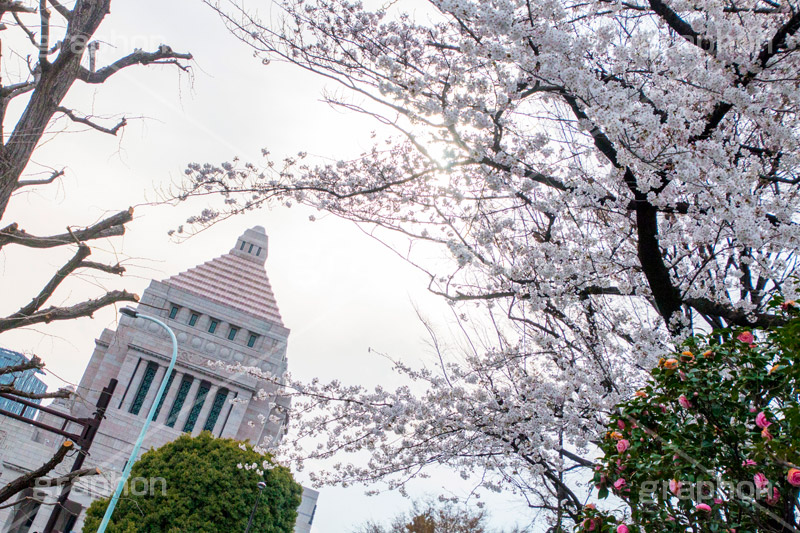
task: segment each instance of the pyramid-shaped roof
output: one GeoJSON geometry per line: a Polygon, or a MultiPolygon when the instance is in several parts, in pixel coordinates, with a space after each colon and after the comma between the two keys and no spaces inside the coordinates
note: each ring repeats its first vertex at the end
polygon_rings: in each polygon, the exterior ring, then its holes
{"type": "Polygon", "coordinates": [[[248,230],[238,239],[235,247],[228,253],[164,280],[166,284],[231,307],[259,318],[283,326],[277,303],[264,266],[266,260],[268,240],[264,228],[259,225],[248,230]]]}

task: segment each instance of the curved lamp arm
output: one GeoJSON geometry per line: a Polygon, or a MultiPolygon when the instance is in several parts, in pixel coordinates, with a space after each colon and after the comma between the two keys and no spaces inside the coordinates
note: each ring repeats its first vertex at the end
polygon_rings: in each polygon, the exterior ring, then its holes
{"type": "Polygon", "coordinates": [[[155,399],[150,409],[146,420],[141,430],[138,438],[134,446],[129,459],[124,469],[120,480],[107,508],[102,521],[96,533],[103,533],[105,532],[109,522],[137,456],[148,428],[154,417],[157,407],[165,393],[166,386],[169,378],[174,368],[177,357],[177,340],[172,329],[163,322],[153,317],[141,314],[134,309],[127,307],[121,309],[120,313],[133,318],[140,318],[154,322],[164,328],[170,336],[172,343],[172,355],[170,363],[166,372],[163,377],[155,399]]]}

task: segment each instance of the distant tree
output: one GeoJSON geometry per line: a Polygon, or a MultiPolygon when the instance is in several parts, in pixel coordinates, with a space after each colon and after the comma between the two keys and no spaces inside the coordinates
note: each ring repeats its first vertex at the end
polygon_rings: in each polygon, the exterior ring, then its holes
{"type": "MultiPolygon", "coordinates": [[[[266,483],[253,524],[252,531],[262,533],[289,533],[293,530],[302,491],[287,468],[273,465],[271,457],[257,453],[250,445],[230,439],[216,439],[207,431],[196,437],[184,435],[158,449],[149,451],[132,467],[131,479],[165,480],[166,487],[164,495],[160,483],[152,483],[155,490],[144,495],[125,494],[119,501],[107,531],[111,533],[174,533],[185,532],[200,533],[235,532],[244,531],[258,494],[257,483],[262,480],[266,483]]],[[[101,499],[92,503],[87,512],[83,532],[90,533],[97,530],[107,507],[109,499],[101,499]]]]}
{"type": "MultiPolygon", "coordinates": [[[[97,311],[116,302],[138,302],[138,296],[125,290],[110,290],[95,296],[79,293],[72,302],[51,304],[54,295],[65,280],[79,272],[92,271],[101,275],[122,275],[126,269],[120,264],[106,264],[88,259],[93,250],[88,243],[125,234],[125,225],[133,219],[133,208],[113,212],[101,220],[77,220],[66,228],[54,228],[49,235],[34,235],[25,231],[25,220],[8,220],[7,207],[21,191],[51,185],[65,175],[67,161],[46,165],[41,160],[31,165],[31,158],[43,141],[58,142],[58,133],[66,129],[57,120],[72,122],[74,128],[115,135],[125,127],[127,120],[123,117],[110,124],[90,114],[65,106],[64,101],[75,82],[99,86],[123,69],[139,65],[168,64],[187,69],[183,61],[192,59],[191,54],[177,52],[163,44],[153,51],[133,50],[108,65],[98,65],[93,36],[111,10],[111,0],[76,0],[64,3],[58,0],[0,0],[0,55],[2,77],[0,81],[0,238],[0,250],[10,262],[15,258],[10,252],[16,247],[26,247],[47,252],[59,248],[73,248],[72,254],[42,287],[30,286],[30,301],[18,308],[0,311],[0,333],[19,328],[91,316],[97,311]]],[[[17,391],[12,384],[0,385],[0,391],[17,394],[27,398],[64,398],[70,394],[66,389],[34,395],[17,391]]],[[[23,370],[44,368],[44,361],[35,356],[30,363],[16,368],[0,368],[0,375],[12,375],[23,370]]],[[[32,482],[28,473],[4,487],[0,484],[0,493],[10,497],[16,494],[11,489],[32,482]]],[[[49,461],[35,471],[41,476],[53,470],[66,455],[60,452],[54,456],[58,461],[49,461]]],[[[28,279],[13,279],[3,276],[4,285],[19,290],[28,283],[28,279]]],[[[40,219],[47,218],[47,213],[31,213],[40,219]]],[[[4,298],[6,305],[13,304],[13,298],[4,298]]],[[[56,251],[47,256],[51,261],[56,251]]]]}
{"type": "Polygon", "coordinates": [[[489,515],[483,510],[476,510],[462,506],[458,506],[448,502],[440,503],[415,501],[411,510],[407,512],[399,514],[393,518],[389,527],[372,520],[356,529],[353,533],[491,533],[486,523],[489,515]]]}

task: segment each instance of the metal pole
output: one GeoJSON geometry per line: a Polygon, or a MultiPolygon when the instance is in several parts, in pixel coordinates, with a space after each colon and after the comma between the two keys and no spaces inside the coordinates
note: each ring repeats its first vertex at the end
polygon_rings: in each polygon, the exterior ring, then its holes
{"type": "Polygon", "coordinates": [[[266,486],[266,482],[260,481],[257,485],[259,489],[259,493],[258,494],[257,499],[251,512],[248,523],[246,528],[245,533],[250,533],[251,528],[261,497],[262,492],[266,486]]]}
{"type": "MultiPolygon", "coordinates": [[[[79,470],[83,464],[106,411],[108,405],[118,383],[116,379],[112,379],[106,387],[102,391],[96,405],[96,411],[91,423],[87,424],[82,434],[86,443],[82,448],[72,467],[71,472],[79,470]]],[[[72,484],[68,483],[63,489],[52,511],[49,519],[42,533],[52,533],[58,519],[71,491],[72,484]]]]}
{"type": "Polygon", "coordinates": [[[162,381],[154,401],[151,407],[147,418],[140,432],[138,439],[134,446],[129,459],[124,469],[120,480],[107,508],[102,521],[96,533],[104,533],[106,529],[129,475],[148,428],[153,419],[158,405],[165,392],[168,379],[172,372],[177,358],[177,340],[173,331],[163,322],[155,318],[141,314],[131,308],[124,308],[120,310],[121,313],[134,318],[142,318],[153,322],[159,325],[165,329],[169,335],[172,341],[173,348],[171,360],[167,370],[162,379],[162,381]]]}

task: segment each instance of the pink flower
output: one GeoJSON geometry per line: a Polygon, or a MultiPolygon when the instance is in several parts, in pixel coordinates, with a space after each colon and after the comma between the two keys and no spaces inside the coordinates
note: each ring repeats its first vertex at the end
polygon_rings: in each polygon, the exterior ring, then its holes
{"type": "Polygon", "coordinates": [[[771,441],[773,438],[772,434],[769,432],[768,428],[763,428],[761,432],[761,436],[767,441],[771,441]]]}
{"type": "Polygon", "coordinates": [[[760,472],[754,475],[754,482],[757,489],[762,490],[768,485],[769,481],[763,473],[760,472]]]}
{"type": "Polygon", "coordinates": [[[619,479],[615,481],[613,485],[616,490],[620,490],[628,484],[624,478],[619,478],[619,479]]]}
{"type": "Polygon", "coordinates": [[[764,429],[771,425],[771,422],[768,421],[765,413],[762,411],[757,414],[755,419],[757,427],[764,429]]]}
{"type": "Polygon", "coordinates": [[[715,498],[714,501],[715,504],[720,505],[723,503],[723,500],[719,499],[720,498],[715,498]]]}
{"type": "Polygon", "coordinates": [[[796,487],[800,487],[800,469],[794,468],[790,468],[787,474],[787,480],[791,485],[796,487]]]}
{"type": "Polygon", "coordinates": [[[712,510],[710,506],[704,503],[701,503],[696,505],[696,510],[700,511],[709,512],[712,510]]]}
{"type": "Polygon", "coordinates": [[[620,420],[617,420],[617,424],[619,429],[622,430],[624,430],[626,426],[625,425],[624,421],[620,420]]]}
{"type": "Polygon", "coordinates": [[[754,413],[758,410],[753,406],[752,405],[749,409],[749,412],[754,413]]]}
{"type": "Polygon", "coordinates": [[[630,447],[630,443],[627,439],[622,439],[617,442],[616,447],[618,453],[622,453],[629,449],[630,447]]]}
{"type": "Polygon", "coordinates": [[[743,331],[745,332],[740,333],[736,338],[740,341],[746,344],[751,344],[755,341],[754,337],[751,332],[747,331],[743,331]]]}
{"type": "Polygon", "coordinates": [[[679,494],[681,487],[681,482],[675,479],[673,479],[669,481],[669,491],[677,497],[679,494]]]}
{"type": "Polygon", "coordinates": [[[755,466],[757,463],[751,459],[747,459],[741,463],[743,467],[751,466],[755,466]]]}
{"type": "Polygon", "coordinates": [[[679,395],[681,396],[677,399],[682,408],[688,409],[692,408],[692,406],[691,402],[687,399],[685,395],[679,395]]]}
{"type": "Polygon", "coordinates": [[[618,526],[616,530],[617,533],[629,533],[629,529],[626,524],[622,524],[618,526]]]}
{"type": "Polygon", "coordinates": [[[777,487],[773,487],[773,493],[771,497],[769,496],[766,497],[765,500],[768,505],[776,505],[780,500],[780,493],[777,487]]]}

